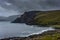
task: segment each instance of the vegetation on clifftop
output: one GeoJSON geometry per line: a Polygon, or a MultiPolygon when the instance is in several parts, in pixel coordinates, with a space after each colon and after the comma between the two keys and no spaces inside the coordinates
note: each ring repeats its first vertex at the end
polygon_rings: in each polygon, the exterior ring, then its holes
{"type": "Polygon", "coordinates": [[[22,14],[20,18],[19,16],[16,20],[12,21],[12,23],[25,23],[29,25],[34,25],[47,26],[51,26],[60,27],[59,24],[60,26],[60,10],[54,10],[50,11],[34,11],[24,12],[23,16],[22,14]]]}
{"type": "Polygon", "coordinates": [[[58,10],[56,11],[46,11],[38,13],[37,14],[34,19],[35,19],[36,23],[39,25],[60,25],[60,11],[58,10]]]}

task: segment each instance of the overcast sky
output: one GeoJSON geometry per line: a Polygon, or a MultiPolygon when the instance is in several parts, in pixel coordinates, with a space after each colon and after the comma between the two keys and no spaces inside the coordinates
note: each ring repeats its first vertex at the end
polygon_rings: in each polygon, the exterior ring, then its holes
{"type": "Polygon", "coordinates": [[[0,16],[9,16],[13,15],[22,14],[18,12],[23,12],[31,10],[41,10],[39,11],[44,10],[57,10],[58,9],[59,11],[60,7],[60,0],[0,0],[0,16]]]}

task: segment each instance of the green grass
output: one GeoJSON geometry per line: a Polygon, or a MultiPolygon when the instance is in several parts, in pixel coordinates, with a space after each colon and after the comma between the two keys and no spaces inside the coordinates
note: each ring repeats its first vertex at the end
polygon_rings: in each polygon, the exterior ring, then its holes
{"type": "Polygon", "coordinates": [[[34,19],[35,19],[36,23],[39,25],[60,25],[60,10],[55,11],[57,10],[53,11],[47,11],[43,12],[43,10],[41,13],[37,13],[37,14],[34,19]]]}
{"type": "Polygon", "coordinates": [[[60,25],[51,25],[51,27],[55,28],[60,29],[60,25]]]}
{"type": "Polygon", "coordinates": [[[56,33],[52,35],[45,35],[40,38],[40,40],[60,40],[60,39],[57,38],[60,38],[60,33],[56,33]]]}

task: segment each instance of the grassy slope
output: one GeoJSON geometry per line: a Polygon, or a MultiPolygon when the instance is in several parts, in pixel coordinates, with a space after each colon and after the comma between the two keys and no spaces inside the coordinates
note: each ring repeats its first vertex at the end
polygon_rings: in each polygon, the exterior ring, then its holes
{"type": "Polygon", "coordinates": [[[56,11],[48,11],[37,13],[37,16],[34,18],[37,24],[42,25],[60,25],[60,11],[58,10],[56,11]],[[41,13],[42,13],[42,14],[41,15],[41,13]]]}
{"type": "Polygon", "coordinates": [[[55,33],[51,35],[47,35],[49,34],[39,37],[33,38],[35,40],[60,40],[59,37],[60,39],[60,33],[55,33]]]}
{"type": "Polygon", "coordinates": [[[48,35],[45,35],[40,38],[42,40],[58,40],[59,39],[60,40],[60,33],[55,33],[51,35],[46,34],[48,35]]]}

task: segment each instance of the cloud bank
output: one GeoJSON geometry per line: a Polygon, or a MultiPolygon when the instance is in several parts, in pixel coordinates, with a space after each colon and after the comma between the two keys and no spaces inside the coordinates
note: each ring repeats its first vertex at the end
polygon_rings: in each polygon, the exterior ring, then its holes
{"type": "Polygon", "coordinates": [[[36,10],[41,11],[54,10],[60,10],[60,0],[0,0],[0,15],[1,15],[5,14],[3,15],[7,14],[10,15],[15,14],[20,14],[26,11],[36,10]],[[20,12],[21,13],[19,13],[19,12],[20,12]]]}

